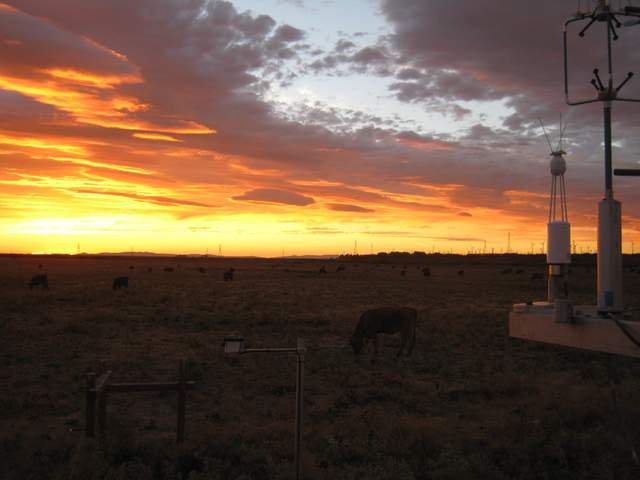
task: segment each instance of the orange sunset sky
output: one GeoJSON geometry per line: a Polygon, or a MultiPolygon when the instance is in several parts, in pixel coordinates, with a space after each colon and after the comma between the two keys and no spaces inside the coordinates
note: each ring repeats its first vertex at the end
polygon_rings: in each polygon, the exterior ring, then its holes
{"type": "MultiPolygon", "coordinates": [[[[0,250],[6,252],[74,252],[141,251],[217,254],[220,244],[224,255],[330,254],[373,251],[505,251],[509,232],[512,250],[540,252],[546,233],[549,179],[549,150],[537,120],[542,119],[557,142],[559,114],[566,118],[567,184],[572,235],[579,249],[595,249],[596,204],[602,193],[602,123],[600,106],[566,107],[563,99],[561,25],[575,10],[575,2],[541,1],[533,13],[529,2],[409,0],[298,1],[114,0],[15,0],[0,4],[0,250]]],[[[640,159],[639,107],[614,106],[614,166],[634,168],[640,159]]],[[[623,203],[625,252],[637,237],[640,208],[637,179],[615,179],[616,194],[623,203]]],[[[573,42],[576,93],[589,92],[590,70],[604,61],[594,38],[573,42]]],[[[621,78],[638,63],[638,30],[625,29],[615,47],[621,78]]],[[[640,92],[640,80],[631,81],[628,95],[640,92]]]]}

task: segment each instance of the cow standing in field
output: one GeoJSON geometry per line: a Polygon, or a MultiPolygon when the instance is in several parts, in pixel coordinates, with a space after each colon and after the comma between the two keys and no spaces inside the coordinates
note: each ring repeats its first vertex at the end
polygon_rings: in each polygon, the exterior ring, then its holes
{"type": "Polygon", "coordinates": [[[122,288],[128,288],[129,277],[127,276],[122,276],[114,278],[113,283],[113,287],[112,285],[113,290],[118,290],[122,288]]]}
{"type": "Polygon", "coordinates": [[[401,345],[396,357],[400,357],[403,351],[407,346],[407,356],[411,355],[415,344],[416,334],[417,312],[415,309],[406,307],[401,308],[384,307],[366,311],[361,316],[355,330],[351,338],[351,345],[355,354],[360,354],[363,348],[365,340],[374,342],[374,354],[378,354],[378,342],[377,335],[380,333],[390,334],[401,333],[401,345]]]}
{"type": "Polygon", "coordinates": [[[346,270],[346,266],[341,264],[342,265],[338,265],[338,267],[336,269],[336,273],[338,273],[346,270]]]}
{"type": "Polygon", "coordinates": [[[223,273],[223,279],[225,282],[228,281],[232,281],[233,279],[235,269],[233,268],[229,268],[228,270],[223,273]]]}
{"type": "Polygon", "coordinates": [[[35,287],[40,287],[43,289],[48,289],[49,285],[48,284],[48,278],[46,274],[41,274],[33,276],[28,285],[31,290],[35,287]]]}
{"type": "Polygon", "coordinates": [[[403,269],[402,271],[401,269],[400,275],[404,277],[406,273],[407,272],[403,269]]]}
{"type": "Polygon", "coordinates": [[[174,272],[174,268],[172,267],[165,267],[164,270],[164,272],[174,272]]]}
{"type": "Polygon", "coordinates": [[[327,270],[326,270],[325,266],[321,266],[321,268],[319,270],[319,274],[327,274],[327,270]]]}
{"type": "Polygon", "coordinates": [[[203,267],[199,267],[198,270],[199,272],[204,274],[205,272],[206,274],[206,269],[203,267]]]}
{"type": "Polygon", "coordinates": [[[465,273],[464,270],[459,270],[457,273],[458,276],[464,276],[465,273]]]}
{"type": "Polygon", "coordinates": [[[424,267],[422,270],[424,276],[426,277],[430,277],[431,275],[431,271],[429,267],[424,267]]]}

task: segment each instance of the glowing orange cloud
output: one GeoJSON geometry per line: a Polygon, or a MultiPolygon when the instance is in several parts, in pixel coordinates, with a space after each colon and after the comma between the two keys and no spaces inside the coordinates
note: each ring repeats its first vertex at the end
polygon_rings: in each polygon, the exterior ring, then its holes
{"type": "MultiPolygon", "coordinates": [[[[110,128],[184,134],[214,134],[215,130],[192,121],[167,118],[169,125],[164,125],[141,120],[131,116],[132,113],[148,110],[150,106],[128,96],[119,95],[113,91],[114,77],[85,76],[76,83],[69,79],[59,83],[57,76],[50,76],[42,80],[32,80],[0,75],[0,89],[17,92],[34,99],[44,104],[53,106],[72,115],[76,122],[110,128]],[[91,78],[91,86],[88,87],[86,78],[91,78]]],[[[130,75],[119,79],[120,83],[129,83],[131,79],[130,75]]]]}
{"type": "Polygon", "coordinates": [[[172,142],[182,142],[175,138],[168,135],[164,135],[156,133],[142,132],[132,133],[132,136],[137,138],[151,140],[158,140],[172,142]]]}

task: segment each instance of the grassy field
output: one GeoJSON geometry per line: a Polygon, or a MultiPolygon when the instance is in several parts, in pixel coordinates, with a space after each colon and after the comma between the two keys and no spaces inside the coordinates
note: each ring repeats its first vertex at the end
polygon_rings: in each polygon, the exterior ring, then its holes
{"type": "MultiPolygon", "coordinates": [[[[640,443],[640,365],[637,360],[520,341],[507,337],[507,316],[511,303],[546,298],[546,280],[530,282],[532,272],[544,272],[543,257],[386,257],[371,261],[344,259],[346,270],[336,274],[337,261],[95,257],[0,257],[0,479],[292,479],[295,357],[287,355],[224,356],[221,345],[224,335],[243,334],[249,347],[295,346],[297,336],[305,339],[308,347],[305,382],[304,471],[307,479],[639,479],[640,468],[634,461],[631,450],[640,443]],[[188,376],[198,384],[187,401],[187,442],[175,446],[176,395],[171,393],[113,395],[109,401],[108,433],[101,440],[84,440],[84,381],[86,372],[98,370],[103,361],[114,373],[114,382],[175,380],[180,358],[188,360],[188,376]],[[347,342],[362,310],[385,305],[413,306],[420,312],[414,357],[394,359],[400,338],[387,336],[377,363],[368,355],[354,356],[347,342]],[[39,272],[48,274],[50,290],[29,290],[26,283],[39,272]],[[116,275],[130,275],[129,290],[112,291],[111,282],[116,275]],[[236,270],[234,282],[223,282],[221,272],[232,265],[236,270]],[[433,276],[425,278],[419,268],[429,266],[433,276]],[[317,274],[321,265],[327,266],[328,275],[317,274]],[[618,409],[611,399],[614,382],[618,409]],[[512,266],[514,273],[499,273],[512,266]]],[[[596,283],[592,257],[585,257],[572,269],[572,296],[577,302],[593,303],[596,283]]],[[[626,303],[640,305],[640,275],[626,271],[625,280],[626,303]]]]}

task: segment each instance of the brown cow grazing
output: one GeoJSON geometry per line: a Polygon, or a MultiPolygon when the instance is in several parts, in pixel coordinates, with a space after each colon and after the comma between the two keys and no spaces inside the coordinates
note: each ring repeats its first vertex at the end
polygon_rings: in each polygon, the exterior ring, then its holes
{"type": "Polygon", "coordinates": [[[223,273],[223,277],[224,281],[232,281],[233,279],[235,269],[233,268],[229,268],[229,270],[228,270],[223,273]]]}
{"type": "Polygon", "coordinates": [[[164,270],[164,272],[174,272],[174,268],[172,267],[165,267],[164,270]]]}
{"type": "Polygon", "coordinates": [[[406,307],[402,308],[384,307],[366,311],[360,316],[360,318],[350,342],[355,354],[361,353],[365,341],[373,340],[374,344],[374,352],[377,356],[378,350],[378,345],[377,334],[380,333],[390,334],[401,333],[401,345],[396,357],[400,357],[406,345],[408,347],[407,356],[411,356],[415,343],[416,334],[417,312],[415,309],[406,307]]]}
{"type": "Polygon", "coordinates": [[[425,277],[429,277],[431,276],[431,272],[429,267],[424,267],[422,270],[423,274],[425,277]]]}
{"type": "Polygon", "coordinates": [[[198,270],[198,272],[203,273],[203,274],[206,273],[206,269],[203,267],[199,267],[198,270]]]}
{"type": "Polygon", "coordinates": [[[117,290],[121,288],[127,288],[128,290],[128,285],[129,277],[127,276],[122,276],[114,278],[113,283],[113,287],[112,285],[113,290],[117,290]]]}
{"type": "Polygon", "coordinates": [[[346,266],[341,264],[340,266],[339,264],[336,270],[337,273],[341,272],[346,270],[346,266]]]}
{"type": "Polygon", "coordinates": [[[48,289],[48,278],[46,274],[40,274],[32,277],[32,278],[28,285],[31,290],[35,287],[40,287],[43,289],[48,289]]]}
{"type": "Polygon", "coordinates": [[[327,270],[326,270],[325,266],[321,266],[321,268],[319,270],[319,274],[327,274],[327,270]]]}

